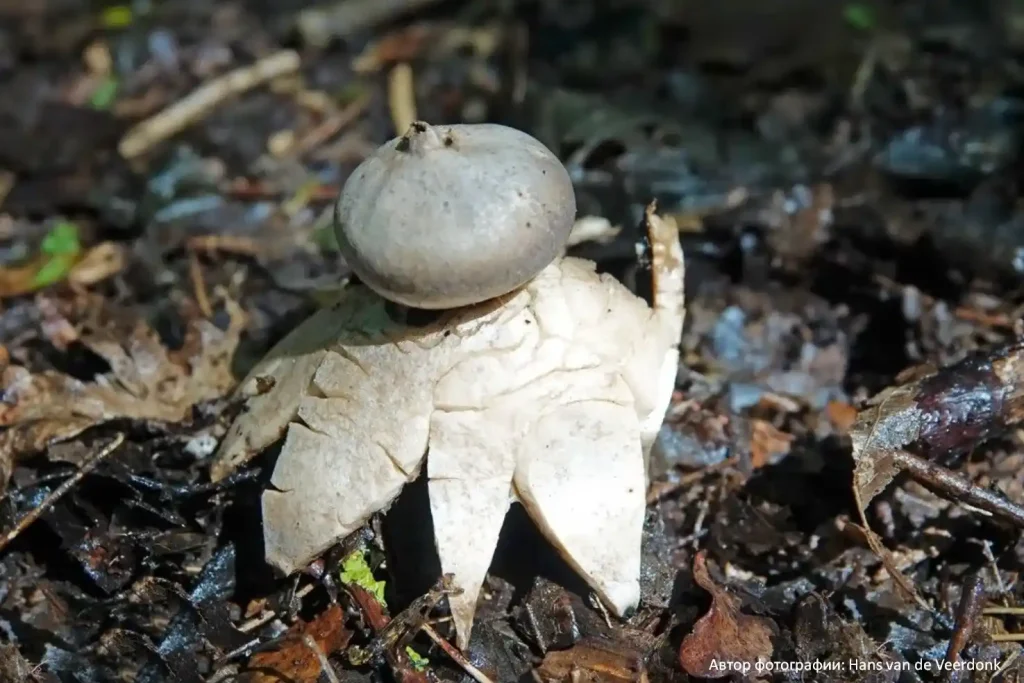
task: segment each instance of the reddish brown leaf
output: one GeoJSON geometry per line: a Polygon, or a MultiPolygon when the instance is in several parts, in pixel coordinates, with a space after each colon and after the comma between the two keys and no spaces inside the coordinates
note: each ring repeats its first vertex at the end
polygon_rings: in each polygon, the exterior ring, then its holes
{"type": "Polygon", "coordinates": [[[547,653],[536,671],[537,677],[544,683],[644,683],[648,680],[645,663],[646,655],[626,642],[592,638],[587,638],[567,650],[551,651],[547,653]]]}
{"type": "Polygon", "coordinates": [[[311,622],[296,622],[284,636],[279,649],[254,654],[248,662],[247,683],[315,683],[321,675],[321,660],[305,641],[304,636],[309,635],[325,656],[341,651],[346,647],[353,633],[345,628],[343,609],[335,603],[311,622]]]}
{"type": "Polygon", "coordinates": [[[747,615],[740,612],[740,601],[725,588],[715,584],[707,569],[705,552],[701,551],[693,560],[694,581],[712,595],[711,609],[695,624],[693,631],[682,641],[679,652],[680,666],[691,676],[705,678],[719,678],[728,675],[739,667],[748,664],[751,670],[760,662],[768,662],[773,652],[771,637],[776,629],[770,618],[747,615]]]}

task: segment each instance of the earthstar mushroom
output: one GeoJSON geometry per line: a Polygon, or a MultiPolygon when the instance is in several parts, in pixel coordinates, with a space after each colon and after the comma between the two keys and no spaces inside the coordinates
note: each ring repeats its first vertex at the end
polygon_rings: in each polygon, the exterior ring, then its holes
{"type": "Polygon", "coordinates": [[[515,129],[495,124],[460,124],[438,128],[416,121],[405,135],[385,143],[351,174],[335,206],[335,230],[341,253],[360,280],[387,299],[420,309],[448,309],[473,304],[511,292],[529,281],[558,256],[573,227],[576,210],[574,191],[569,174],[556,156],[534,137],[515,129]]]}
{"type": "Polygon", "coordinates": [[[464,592],[448,597],[459,647],[468,646],[478,598],[509,506],[518,500],[550,542],[619,617],[638,604],[641,542],[647,484],[645,461],[663,421],[675,383],[684,313],[683,258],[675,224],[647,209],[644,222],[650,244],[653,307],[589,261],[559,256],[571,229],[574,201],[539,142],[528,143],[537,167],[523,168],[524,134],[493,126],[429,126],[420,123],[353,174],[352,187],[374,187],[373,210],[364,207],[348,185],[339,201],[340,232],[361,282],[345,289],[335,305],[320,310],[277,344],[239,386],[247,403],[220,446],[211,474],[216,480],[284,436],[271,487],[262,498],[266,561],[284,574],[295,572],[389,505],[426,462],[430,504],[440,565],[464,592]],[[492,178],[485,184],[437,176],[417,187],[404,159],[390,166],[380,161],[408,139],[411,149],[422,139],[427,160],[440,148],[447,136],[489,144],[464,143],[474,161],[446,160],[445,172],[492,178]],[[430,254],[449,254],[445,270],[411,268],[410,251],[393,260],[384,253],[385,233],[395,230],[395,242],[434,239],[430,254]],[[522,231],[525,205],[544,218],[548,243],[525,241],[525,252],[505,254],[512,266],[498,267],[500,252],[518,243],[507,236],[522,231]],[[438,310],[431,321],[417,326],[395,315],[394,302],[438,310]],[[404,206],[421,206],[420,215],[442,224],[413,224],[404,206]],[[443,186],[449,191],[426,200],[414,193],[443,186]],[[490,267],[482,269],[470,258],[472,242],[490,267]],[[462,208],[450,213],[437,209],[441,196],[462,208]],[[565,191],[571,213],[552,204],[565,191]],[[377,236],[368,239],[365,220],[373,223],[377,236]],[[404,194],[389,189],[389,171],[404,194]],[[421,275],[425,282],[422,293],[414,286],[421,275]]]}

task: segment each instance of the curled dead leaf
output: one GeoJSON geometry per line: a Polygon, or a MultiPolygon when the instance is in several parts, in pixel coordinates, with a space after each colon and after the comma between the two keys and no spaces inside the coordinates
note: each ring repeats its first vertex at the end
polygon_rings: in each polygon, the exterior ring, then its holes
{"type": "Polygon", "coordinates": [[[697,621],[692,632],[683,640],[679,652],[679,662],[684,671],[691,676],[703,678],[721,678],[736,670],[728,667],[746,664],[752,666],[769,661],[773,651],[771,636],[776,632],[772,619],[740,613],[740,600],[725,588],[715,583],[706,567],[706,554],[703,550],[694,557],[693,570],[695,582],[712,595],[712,603],[707,613],[697,621]]]}
{"type": "MultiPolygon", "coordinates": [[[[878,536],[869,528],[865,513],[867,506],[903,471],[910,468],[912,475],[933,486],[952,476],[927,461],[935,455],[967,452],[983,442],[1024,422],[1024,340],[1019,339],[1000,347],[971,354],[958,362],[942,368],[926,365],[908,368],[897,376],[896,383],[873,397],[859,413],[849,432],[854,463],[853,491],[867,542],[906,597],[926,606],[908,578],[900,572],[878,536]],[[935,470],[931,475],[923,476],[923,470],[935,470]]],[[[967,482],[957,482],[954,477],[941,488],[993,512],[1007,513],[1018,525],[1024,518],[1024,511],[1016,504],[1005,505],[967,482]]]]}
{"type": "MultiPolygon", "coordinates": [[[[41,450],[48,445],[75,436],[91,426],[115,419],[129,419],[171,424],[187,419],[195,404],[222,397],[236,384],[229,363],[247,318],[235,301],[224,301],[229,320],[226,330],[195,316],[187,316],[183,347],[173,351],[163,346],[156,332],[133,314],[115,308],[99,296],[87,295],[84,300],[85,319],[76,324],[66,321],[61,327],[75,329],[71,337],[108,362],[111,370],[87,382],[52,369],[35,373],[20,365],[6,364],[0,368],[0,427],[6,428],[0,435],[0,476],[9,470],[18,455],[41,450]]],[[[49,307],[50,316],[59,316],[55,307],[49,307]]],[[[0,491],[6,485],[6,478],[0,480],[0,491]]]]}

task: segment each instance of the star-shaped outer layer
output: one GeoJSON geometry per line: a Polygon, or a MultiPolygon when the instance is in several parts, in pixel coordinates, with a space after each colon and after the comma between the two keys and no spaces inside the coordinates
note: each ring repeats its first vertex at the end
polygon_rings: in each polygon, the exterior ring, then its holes
{"type": "Polygon", "coordinates": [[[349,288],[338,304],[314,314],[267,355],[241,387],[252,396],[224,440],[212,471],[216,480],[285,434],[271,484],[262,501],[267,562],[286,574],[299,569],[393,501],[406,483],[416,478],[426,455],[430,504],[440,563],[464,592],[449,599],[460,648],[468,644],[477,602],[508,507],[518,499],[553,546],[619,616],[638,603],[641,541],[646,491],[645,459],[666,413],[675,381],[683,316],[683,262],[675,226],[648,211],[647,226],[652,239],[655,304],[653,309],[610,276],[597,274],[593,263],[573,258],[559,259],[511,298],[449,313],[425,327],[406,326],[389,318],[386,302],[363,286],[349,288]],[[258,383],[271,389],[257,394],[258,383]]]}

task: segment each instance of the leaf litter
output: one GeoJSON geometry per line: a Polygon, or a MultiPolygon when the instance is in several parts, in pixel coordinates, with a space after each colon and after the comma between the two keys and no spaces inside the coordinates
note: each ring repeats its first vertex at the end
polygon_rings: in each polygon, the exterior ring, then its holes
{"type": "Polygon", "coordinates": [[[196,405],[223,397],[237,383],[231,371],[231,358],[246,320],[238,304],[225,299],[228,322],[225,330],[194,312],[186,319],[183,346],[170,351],[149,325],[100,297],[89,295],[75,306],[84,313],[83,319],[72,322],[57,312],[47,323],[65,331],[60,344],[79,343],[107,362],[109,369],[86,382],[56,370],[29,371],[24,365],[7,362],[0,373],[3,395],[0,424],[7,428],[0,436],[0,461],[10,469],[17,457],[78,435],[90,427],[119,419],[159,423],[178,423],[190,417],[196,405]]]}
{"type": "Polygon", "coordinates": [[[706,632],[708,650],[725,651],[730,641],[706,625],[749,616],[774,621],[774,661],[861,662],[862,670],[772,673],[779,681],[1010,681],[1020,679],[1024,556],[1016,507],[1024,502],[1019,421],[1020,250],[1024,244],[1013,168],[1019,160],[1019,6],[895,7],[788,0],[770,9],[741,0],[685,11],[651,2],[617,10],[510,3],[509,14],[451,13],[442,5],[390,24],[377,8],[405,3],[344,3],[315,10],[355,20],[317,25],[303,6],[184,5],[171,14],[143,5],[97,11],[70,3],[13,6],[0,30],[3,219],[0,223],[4,387],[19,399],[4,406],[4,480],[0,522],[6,533],[36,510],[34,521],[0,552],[2,675],[20,681],[223,681],[276,652],[278,665],[306,680],[466,680],[473,670],[492,680],[686,681],[679,647],[706,632]],[[269,577],[258,546],[262,457],[233,479],[210,484],[205,465],[229,418],[230,377],[187,344],[125,343],[156,301],[221,304],[223,287],[249,320],[246,332],[186,311],[187,328],[247,367],[347,275],[335,252],[317,240],[321,215],[356,162],[393,132],[389,112],[434,120],[514,120],[560,151],[576,180],[582,212],[607,223],[609,238],[572,247],[632,285],[637,271],[632,225],[652,197],[686,229],[689,310],[676,393],[652,462],[640,608],[624,622],[606,616],[525,523],[509,518],[481,600],[479,625],[466,653],[448,653],[428,634],[446,630],[445,589],[429,559],[401,544],[403,526],[421,532],[426,518],[415,486],[361,530],[367,570],[340,576],[349,548],[336,549],[288,580],[269,577]],[[145,141],[145,151],[127,165],[116,149],[129,130],[199,91],[215,96],[145,141]],[[286,50],[298,51],[301,67],[236,89],[217,85],[286,50]],[[42,244],[60,220],[78,226],[78,248],[48,255],[42,244]],[[986,671],[916,672],[913,665],[945,661],[986,664],[986,671]],[[724,585],[743,602],[738,612],[707,610],[724,585]],[[295,31],[336,43],[326,52],[295,45],[295,31]],[[116,320],[114,341],[84,323],[98,316],[116,320]],[[702,583],[696,553],[718,571],[710,588],[702,583]]]}

